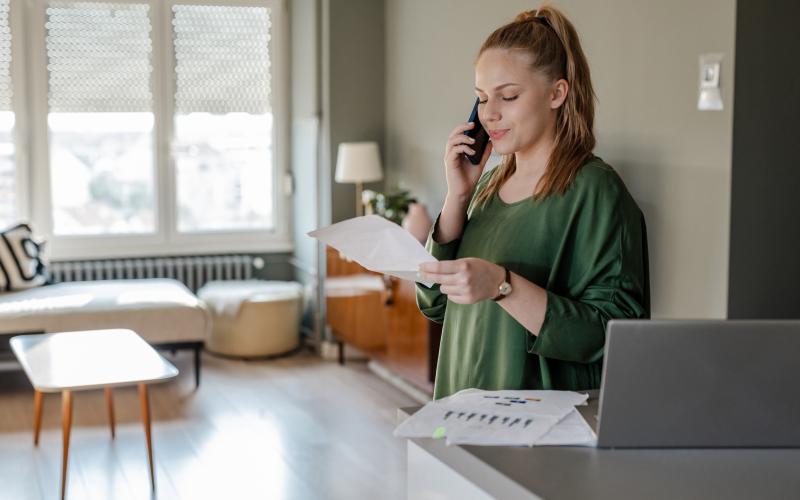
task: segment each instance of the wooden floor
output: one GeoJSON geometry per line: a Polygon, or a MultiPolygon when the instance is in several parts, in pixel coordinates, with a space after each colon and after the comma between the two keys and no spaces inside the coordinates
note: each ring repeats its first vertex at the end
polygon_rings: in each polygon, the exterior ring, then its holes
{"type": "MultiPolygon", "coordinates": [[[[110,436],[102,391],[75,392],[67,498],[84,500],[141,499],[231,500],[254,499],[395,499],[405,498],[405,442],[392,436],[396,408],[416,404],[409,398],[372,374],[363,363],[351,363],[344,367],[305,353],[277,360],[253,362],[227,360],[205,355],[201,387],[194,391],[191,356],[179,354],[173,361],[184,374],[171,382],[150,386],[157,493],[150,495],[145,442],[135,387],[114,390],[117,425],[115,441],[110,436]]],[[[60,395],[45,394],[42,433],[38,449],[32,443],[33,390],[22,371],[0,371],[0,500],[50,500],[58,496],[61,453],[60,395]]]]}

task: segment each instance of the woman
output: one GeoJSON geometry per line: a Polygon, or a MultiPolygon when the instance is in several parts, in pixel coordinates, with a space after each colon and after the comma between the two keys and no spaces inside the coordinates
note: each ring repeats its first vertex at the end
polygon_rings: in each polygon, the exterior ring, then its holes
{"type": "Polygon", "coordinates": [[[600,386],[606,322],[613,318],[649,318],[648,263],[644,217],[615,171],[592,153],[596,141],[593,134],[594,96],[587,62],[573,25],[555,8],[545,7],[521,13],[515,20],[492,33],[480,49],[475,68],[479,118],[492,139],[479,166],[472,166],[464,156],[475,154],[464,132],[475,125],[470,123],[456,127],[448,139],[444,162],[448,190],[445,203],[428,239],[427,249],[440,261],[420,266],[420,281],[438,283],[432,288],[417,286],[418,306],[428,319],[444,323],[434,395],[437,400],[465,388],[584,390],[600,386]],[[503,162],[490,172],[480,175],[492,149],[503,155],[503,162]]]}

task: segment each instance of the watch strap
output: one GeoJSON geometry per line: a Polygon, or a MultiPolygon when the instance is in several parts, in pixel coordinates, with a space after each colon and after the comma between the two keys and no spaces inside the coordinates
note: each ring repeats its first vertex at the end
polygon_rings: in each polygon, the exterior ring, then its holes
{"type": "MultiPolygon", "coordinates": [[[[504,280],[499,287],[503,287],[501,286],[506,283],[510,284],[511,277],[510,274],[511,274],[507,267],[502,267],[505,271],[505,276],[504,280]]],[[[491,299],[496,302],[502,299],[508,295],[506,294],[500,293],[498,289],[498,294],[494,297],[491,299]]]]}

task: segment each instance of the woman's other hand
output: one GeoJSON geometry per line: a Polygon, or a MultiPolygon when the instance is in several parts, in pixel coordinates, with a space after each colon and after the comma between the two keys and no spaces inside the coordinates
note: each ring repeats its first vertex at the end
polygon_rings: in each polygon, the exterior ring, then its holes
{"type": "Polygon", "coordinates": [[[493,298],[498,295],[498,288],[505,278],[505,271],[503,267],[485,260],[476,258],[463,258],[449,261],[427,262],[419,265],[420,281],[431,282],[440,284],[440,291],[448,296],[449,300],[461,304],[470,304],[493,298]]]}
{"type": "Polygon", "coordinates": [[[472,165],[465,155],[472,155],[476,152],[471,148],[475,141],[463,133],[475,127],[475,123],[470,122],[460,125],[453,130],[447,141],[444,159],[446,178],[448,189],[448,196],[460,201],[468,201],[481,175],[483,168],[491,153],[492,145],[490,140],[479,165],[472,165]]]}

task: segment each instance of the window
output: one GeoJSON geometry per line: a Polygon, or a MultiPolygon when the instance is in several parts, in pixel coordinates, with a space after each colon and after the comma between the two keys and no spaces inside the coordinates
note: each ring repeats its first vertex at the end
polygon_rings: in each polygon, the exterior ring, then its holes
{"type": "Polygon", "coordinates": [[[154,118],[150,79],[152,74],[149,5],[143,4],[79,3],[65,1],[49,1],[47,8],[46,39],[48,84],[48,123],[52,221],[54,235],[97,235],[155,233],[154,118]]]}
{"type": "Polygon", "coordinates": [[[13,95],[11,72],[12,55],[10,11],[9,0],[0,0],[0,227],[6,227],[14,223],[19,216],[17,206],[19,200],[16,192],[18,188],[14,133],[15,129],[15,116],[12,99],[13,95]]]}
{"type": "MultiPolygon", "coordinates": [[[[26,17],[32,40],[25,76],[32,85],[28,97],[31,119],[30,204],[35,226],[46,231],[54,257],[63,258],[226,251],[289,250],[285,195],[281,191],[285,168],[286,118],[284,112],[283,6],[279,0],[169,0],[115,0],[111,2],[75,0],[0,0],[0,6],[27,6],[31,11],[26,17]]],[[[14,188],[14,142],[9,138],[15,122],[9,105],[3,108],[4,38],[0,24],[0,191],[14,188]]],[[[0,218],[9,210],[0,204],[0,218]]]]}
{"type": "Polygon", "coordinates": [[[268,9],[256,7],[231,7],[175,5],[173,21],[176,59],[175,152],[177,187],[177,223],[179,231],[184,232],[233,228],[270,228],[273,224],[273,215],[269,200],[258,187],[264,186],[271,190],[271,172],[264,165],[271,165],[272,145],[270,140],[273,125],[270,107],[270,60],[266,48],[269,40],[270,18],[268,9]]]}

